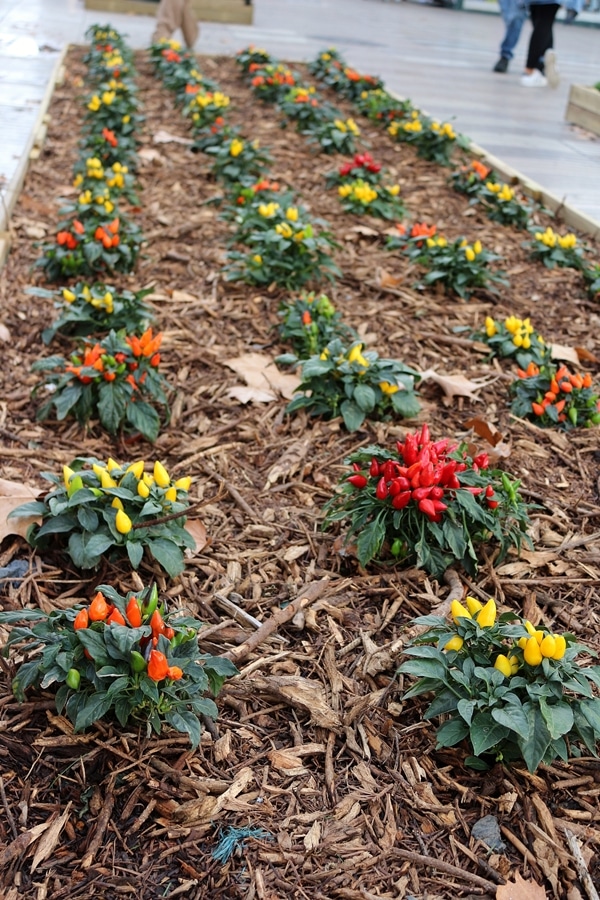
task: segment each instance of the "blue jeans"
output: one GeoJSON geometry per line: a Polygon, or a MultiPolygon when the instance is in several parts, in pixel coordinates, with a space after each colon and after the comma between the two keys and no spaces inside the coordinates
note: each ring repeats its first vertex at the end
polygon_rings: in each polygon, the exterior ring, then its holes
{"type": "Polygon", "coordinates": [[[505,34],[500,47],[500,52],[501,56],[509,60],[513,58],[513,52],[519,39],[523,24],[527,16],[527,7],[519,4],[519,0],[499,0],[501,13],[505,26],[505,34]]]}

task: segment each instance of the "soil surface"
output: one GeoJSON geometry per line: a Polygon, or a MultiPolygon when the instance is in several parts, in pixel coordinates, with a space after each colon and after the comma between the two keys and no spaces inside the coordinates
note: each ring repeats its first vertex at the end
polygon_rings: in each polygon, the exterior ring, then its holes
{"type": "MultiPolygon", "coordinates": [[[[193,475],[191,495],[207,537],[174,585],[152,572],[173,605],[185,607],[207,623],[202,650],[218,654],[242,644],[252,630],[223,604],[223,596],[261,622],[307,591],[318,599],[240,663],[241,675],[222,689],[216,727],[193,753],[186,738],[166,732],[160,739],[103,722],[87,734],[76,734],[45,693],[20,706],[9,691],[13,665],[1,660],[0,693],[0,845],[0,876],[5,898],[139,897],[240,898],[423,898],[494,897],[498,886],[518,876],[531,883],[520,896],[585,897],[565,835],[568,828],[581,840],[592,879],[600,883],[600,764],[594,757],[540,767],[536,775],[499,765],[484,774],[464,767],[465,747],[436,752],[433,724],[422,719],[423,703],[401,700],[403,683],[395,675],[409,621],[443,602],[450,587],[414,569],[374,565],[362,571],[335,531],[321,532],[322,505],[331,497],[350,451],[373,442],[386,445],[427,420],[435,438],[468,439],[484,451],[491,448],[464,423],[476,416],[498,428],[508,452],[500,464],[523,481],[523,496],[538,505],[531,518],[535,549],[493,568],[494,547],[484,554],[475,584],[460,571],[448,578],[478,596],[575,634],[600,651],[600,472],[597,428],[564,434],[511,418],[507,397],[511,362],[491,362],[465,338],[489,315],[529,317],[549,341],[588,351],[584,369],[598,376],[598,312],[577,272],[529,261],[522,232],[497,225],[447,185],[449,170],[426,162],[360,116],[361,142],[400,184],[410,220],[432,222],[450,239],[463,235],[502,255],[511,287],[475,294],[470,301],[413,288],[417,274],[402,254],[384,249],[385,222],[346,214],[323,177],[342,160],[317,154],[292,128],[282,129],[276,110],[255,101],[231,59],[202,58],[201,67],[233,99],[230,119],[273,154],[270,177],[292,188],[313,215],[325,218],[340,247],[334,255],[344,276],[325,289],[347,322],[382,356],[484,382],[474,398],[447,399],[433,381],[422,384],[419,422],[369,423],[351,435],[339,423],[284,415],[286,401],[242,405],[228,394],[240,377],[223,363],[249,352],[278,356],[277,310],[286,293],[229,283],[221,277],[231,230],[214,201],[223,194],[204,155],[190,153],[188,124],[141,54],[137,61],[146,122],[141,138],[140,206],[131,211],[147,239],[136,273],[112,281],[135,291],[153,284],[151,299],[164,337],[161,368],[171,385],[171,421],[154,446],[113,440],[97,426],[84,432],[73,422],[37,421],[30,364],[51,352],[68,352],[72,342],[58,338],[49,351],[40,334],[54,316],[52,301],[30,296],[26,288],[41,284],[35,241],[55,233],[59,198],[75,194],[71,182],[82,118],[83,51],[74,47],[67,58],[67,79],[55,90],[46,144],[30,169],[14,216],[12,251],[0,278],[2,320],[9,332],[0,373],[2,478],[44,489],[40,471],[57,470],[77,455],[122,459],[160,458],[176,476],[193,475]],[[470,835],[475,821],[494,815],[502,827],[502,845],[493,850],[470,835]],[[52,850],[36,862],[36,829],[54,817],[52,850]],[[212,856],[229,827],[257,829],[244,839],[240,831],[226,860],[212,856]],[[185,141],[153,142],[161,130],[185,141]]],[[[38,558],[20,537],[8,535],[0,547],[0,567],[19,557],[31,562],[23,586],[0,594],[4,610],[38,604],[46,611],[87,600],[98,583],[109,581],[124,593],[139,586],[124,564],[81,576],[63,557],[38,558]]],[[[350,116],[353,107],[332,94],[329,98],[350,116]]]]}

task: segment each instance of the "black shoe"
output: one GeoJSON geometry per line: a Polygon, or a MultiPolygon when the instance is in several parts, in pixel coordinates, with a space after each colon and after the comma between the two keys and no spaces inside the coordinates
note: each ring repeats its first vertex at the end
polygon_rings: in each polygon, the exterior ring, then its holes
{"type": "Polygon", "coordinates": [[[506,73],[508,69],[509,63],[509,59],[504,57],[500,57],[500,58],[492,70],[497,73],[506,73]]]}
{"type": "Polygon", "coordinates": [[[578,14],[576,10],[570,8],[566,10],[565,17],[565,23],[572,23],[578,14]]]}

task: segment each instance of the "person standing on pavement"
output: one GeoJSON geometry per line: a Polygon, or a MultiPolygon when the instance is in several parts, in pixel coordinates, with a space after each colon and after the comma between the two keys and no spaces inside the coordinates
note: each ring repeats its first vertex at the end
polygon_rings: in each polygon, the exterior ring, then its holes
{"type": "Polygon", "coordinates": [[[505,27],[505,34],[500,47],[500,57],[493,70],[497,73],[503,73],[507,72],[510,61],[513,57],[513,52],[518,42],[524,22],[527,16],[527,9],[526,0],[499,0],[500,8],[505,27]]]}
{"type": "Polygon", "coordinates": [[[553,24],[560,5],[552,0],[530,0],[530,12],[533,28],[530,40],[525,70],[521,78],[521,85],[527,87],[544,87],[548,85],[553,88],[557,87],[560,79],[556,66],[556,56],[553,49],[553,24]]]}
{"type": "Polygon", "coordinates": [[[199,27],[191,6],[191,0],[160,0],[156,18],[157,18],[155,30],[152,39],[152,43],[157,43],[162,39],[169,38],[177,29],[181,29],[186,46],[191,49],[196,42],[199,32],[199,27]]]}

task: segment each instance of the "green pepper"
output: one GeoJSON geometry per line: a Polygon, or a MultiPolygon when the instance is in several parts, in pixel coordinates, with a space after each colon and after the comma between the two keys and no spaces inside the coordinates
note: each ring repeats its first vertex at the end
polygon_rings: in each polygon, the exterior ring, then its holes
{"type": "Polygon", "coordinates": [[[72,497],[75,492],[82,489],[84,487],[82,478],[79,474],[71,478],[67,492],[69,498],[72,497]]]}
{"type": "Polygon", "coordinates": [[[505,472],[501,472],[501,478],[503,487],[511,503],[515,503],[516,499],[516,491],[515,487],[513,483],[505,472]]]}
{"type": "Polygon", "coordinates": [[[398,538],[394,540],[391,546],[391,554],[397,558],[401,553],[403,548],[403,542],[398,538]]]}
{"type": "Polygon", "coordinates": [[[76,668],[71,668],[68,672],[65,680],[68,687],[76,691],[79,689],[80,683],[81,678],[80,673],[76,668]]]}
{"type": "Polygon", "coordinates": [[[144,618],[149,617],[153,614],[157,607],[159,598],[158,593],[158,589],[156,585],[157,584],[153,584],[151,589],[147,603],[144,604],[142,608],[142,613],[144,618]]]}
{"type": "Polygon", "coordinates": [[[573,426],[576,426],[578,421],[578,411],[575,407],[571,407],[568,412],[568,417],[571,422],[573,426]]]}
{"type": "Polygon", "coordinates": [[[146,667],[146,661],[141,653],[137,651],[133,650],[130,653],[130,665],[133,672],[138,673],[145,671],[146,667]]]}

